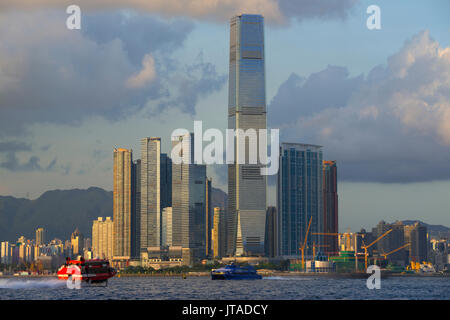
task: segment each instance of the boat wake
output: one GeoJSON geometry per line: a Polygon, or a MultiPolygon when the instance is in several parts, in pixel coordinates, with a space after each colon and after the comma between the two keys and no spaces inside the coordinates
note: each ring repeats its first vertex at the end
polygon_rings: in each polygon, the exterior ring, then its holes
{"type": "Polygon", "coordinates": [[[58,288],[64,286],[65,282],[55,279],[33,280],[4,279],[0,279],[0,289],[29,289],[52,288],[58,288]]]}
{"type": "Polygon", "coordinates": [[[283,276],[266,276],[268,277],[263,277],[264,280],[310,280],[313,278],[305,277],[301,277],[283,276]]]}

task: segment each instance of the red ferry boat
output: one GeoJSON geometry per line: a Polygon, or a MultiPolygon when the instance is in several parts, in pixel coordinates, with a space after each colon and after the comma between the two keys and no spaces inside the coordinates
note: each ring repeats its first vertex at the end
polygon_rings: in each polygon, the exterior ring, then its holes
{"type": "Polygon", "coordinates": [[[108,260],[100,259],[84,260],[84,258],[80,258],[79,260],[70,260],[68,257],[65,264],[61,266],[57,272],[58,279],[63,280],[67,280],[71,275],[73,279],[77,278],[83,281],[89,283],[98,283],[105,282],[116,274],[116,270],[111,267],[108,260]]]}

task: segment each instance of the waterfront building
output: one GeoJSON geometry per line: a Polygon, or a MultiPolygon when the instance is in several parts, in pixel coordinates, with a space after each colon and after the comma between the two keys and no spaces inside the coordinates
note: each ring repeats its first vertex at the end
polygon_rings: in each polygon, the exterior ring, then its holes
{"type": "Polygon", "coordinates": [[[131,181],[132,202],[131,231],[131,256],[136,259],[140,258],[141,240],[141,159],[132,162],[132,174],[131,181]]]}
{"type": "MultiPolygon", "coordinates": [[[[339,233],[338,220],[338,204],[337,181],[337,170],[336,161],[323,161],[323,211],[323,233],[339,233]]],[[[338,254],[338,239],[334,236],[329,235],[323,237],[324,243],[323,252],[329,255],[334,254],[338,254]]]]}
{"type": "Polygon", "coordinates": [[[94,258],[111,259],[113,258],[113,220],[111,220],[111,217],[106,217],[104,220],[103,217],[98,217],[98,219],[93,221],[92,230],[92,255],[94,258]]]}
{"type": "Polygon", "coordinates": [[[161,219],[162,209],[166,207],[171,207],[172,201],[172,163],[170,158],[165,154],[161,152],[161,138],[157,137],[148,137],[141,140],[141,204],[140,202],[141,210],[141,245],[141,254],[146,251],[151,247],[161,247],[161,239],[162,235],[161,224],[161,219]]]}
{"type": "Polygon", "coordinates": [[[213,213],[211,200],[212,184],[212,179],[207,177],[205,183],[205,188],[206,186],[205,193],[205,201],[206,199],[205,206],[206,206],[205,211],[205,223],[206,231],[205,229],[206,239],[206,247],[205,256],[208,257],[212,254],[212,232],[211,234],[213,227],[213,213]]]}
{"type": "Polygon", "coordinates": [[[182,251],[183,263],[190,265],[196,260],[200,260],[205,257],[206,247],[206,228],[205,224],[206,208],[206,165],[194,164],[194,142],[193,133],[173,137],[173,148],[180,144],[180,154],[185,159],[190,161],[183,161],[179,164],[172,162],[172,212],[173,230],[172,237],[173,246],[178,246],[182,247],[182,251]]]}
{"type": "Polygon", "coordinates": [[[265,246],[265,251],[266,257],[272,258],[278,256],[278,246],[277,242],[278,238],[277,213],[276,207],[270,206],[267,209],[266,217],[265,246]]]}
{"type": "Polygon", "coordinates": [[[0,260],[2,264],[10,264],[11,262],[11,250],[10,243],[7,241],[3,241],[5,242],[1,242],[0,260]]]}
{"type": "Polygon", "coordinates": [[[235,146],[239,140],[245,142],[245,164],[239,164],[238,160],[242,155],[234,151],[234,163],[228,165],[228,247],[228,255],[245,256],[264,255],[264,251],[266,204],[266,176],[261,174],[260,170],[263,166],[258,158],[255,165],[249,163],[249,151],[254,150],[259,156],[259,145],[254,149],[249,146],[251,140],[246,138],[246,132],[249,128],[258,134],[260,129],[266,129],[266,102],[265,77],[264,26],[264,18],[260,15],[241,14],[232,18],[230,24],[229,88],[228,109],[228,128],[236,131],[235,146]]]}
{"type": "Polygon", "coordinates": [[[129,260],[131,256],[131,236],[132,206],[133,199],[132,190],[132,150],[123,148],[114,148],[114,162],[113,205],[113,260],[116,260],[116,264],[122,264],[129,260]]]}
{"type": "Polygon", "coordinates": [[[225,211],[225,209],[220,207],[214,207],[213,223],[213,227],[211,231],[212,256],[214,258],[222,258],[226,253],[226,240],[227,230],[226,225],[227,221],[225,211]]]}
{"type": "Polygon", "coordinates": [[[417,222],[412,225],[405,226],[405,234],[404,232],[405,239],[405,243],[412,243],[407,249],[409,254],[409,260],[416,262],[421,263],[428,260],[428,242],[427,227],[419,222],[417,222]]]}
{"type": "Polygon", "coordinates": [[[308,225],[311,218],[311,224],[305,250],[305,255],[312,255],[313,245],[318,247],[323,245],[323,236],[313,234],[322,232],[323,228],[323,192],[322,147],[317,145],[294,143],[282,143],[280,149],[280,168],[278,173],[277,196],[278,220],[278,252],[280,256],[297,257],[300,255],[300,249],[305,239],[308,225]]]}
{"type": "Polygon", "coordinates": [[[74,232],[71,234],[71,238],[70,242],[72,250],[72,254],[75,255],[82,255],[83,253],[84,247],[84,236],[79,231],[77,227],[74,232]]]}
{"type": "Polygon", "coordinates": [[[172,246],[173,241],[171,240],[173,239],[172,234],[172,226],[173,222],[172,215],[172,207],[165,207],[167,208],[163,208],[162,215],[162,247],[165,247],[172,246]]]}

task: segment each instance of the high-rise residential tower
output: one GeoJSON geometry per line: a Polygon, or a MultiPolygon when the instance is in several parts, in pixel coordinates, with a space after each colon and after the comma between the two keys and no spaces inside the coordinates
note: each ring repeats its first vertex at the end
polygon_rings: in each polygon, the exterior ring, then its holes
{"type": "Polygon", "coordinates": [[[132,204],[133,200],[132,189],[132,149],[116,148],[114,151],[114,175],[113,198],[113,252],[114,260],[120,261],[129,260],[131,256],[131,235],[132,231],[131,227],[132,217],[132,204]]]}
{"type": "MultiPolygon", "coordinates": [[[[254,255],[264,255],[264,249],[266,205],[266,176],[260,174],[261,163],[258,159],[256,164],[249,164],[249,144],[245,142],[245,164],[238,164],[238,158],[244,156],[239,154],[239,150],[236,146],[238,140],[250,142],[245,136],[248,129],[254,129],[258,134],[260,129],[266,129],[265,57],[264,50],[264,18],[260,15],[252,15],[242,14],[232,18],[230,26],[229,88],[228,121],[228,128],[236,130],[234,163],[228,165],[228,254],[237,256],[254,255]]],[[[259,155],[259,145],[256,150],[259,155]]]]}
{"type": "MultiPolygon", "coordinates": [[[[323,206],[324,210],[323,223],[324,228],[323,233],[339,233],[338,222],[338,204],[337,181],[337,170],[336,161],[323,161],[323,194],[324,204],[323,206]]],[[[324,236],[324,252],[327,254],[331,254],[338,255],[338,238],[334,236],[324,236]]]]}
{"type": "Polygon", "coordinates": [[[111,220],[111,217],[106,217],[105,221],[102,217],[98,217],[98,219],[93,221],[92,230],[92,244],[93,258],[112,259],[113,255],[113,220],[111,220]]]}
{"type": "Polygon", "coordinates": [[[206,193],[205,198],[206,199],[205,206],[206,206],[205,211],[205,225],[206,231],[205,229],[206,237],[206,248],[205,255],[209,257],[212,253],[212,233],[211,233],[213,226],[213,213],[211,200],[212,184],[212,179],[210,178],[206,178],[205,185],[206,189],[205,190],[206,193]]]}
{"type": "Polygon", "coordinates": [[[36,246],[44,245],[45,243],[45,232],[44,228],[41,227],[36,230],[36,246]]]}
{"type": "Polygon", "coordinates": [[[141,159],[132,162],[132,199],[133,199],[132,203],[131,236],[131,256],[134,258],[140,258],[140,241],[141,225],[140,221],[141,215],[141,159]]]}
{"type": "Polygon", "coordinates": [[[296,143],[282,143],[280,149],[280,168],[278,173],[277,196],[278,218],[278,254],[282,256],[293,256],[298,257],[300,253],[299,249],[306,237],[307,228],[311,217],[312,217],[305,255],[312,255],[313,244],[319,245],[323,245],[323,236],[312,234],[323,232],[323,191],[322,186],[323,180],[322,176],[323,172],[322,167],[322,153],[321,146],[296,143]]]}
{"type": "Polygon", "coordinates": [[[159,247],[161,244],[161,192],[160,184],[161,178],[161,139],[158,137],[144,138],[141,141],[141,225],[141,252],[146,250],[150,247],[159,247]]]}
{"type": "Polygon", "coordinates": [[[162,236],[161,245],[164,247],[172,246],[172,227],[173,223],[172,214],[172,207],[164,207],[162,211],[162,236]]]}
{"type": "Polygon", "coordinates": [[[265,248],[265,252],[266,256],[272,258],[278,256],[278,251],[277,253],[278,247],[277,242],[278,238],[277,233],[278,233],[277,222],[278,224],[277,217],[277,211],[276,207],[270,206],[267,208],[266,219],[265,248]]]}
{"type": "Polygon", "coordinates": [[[176,141],[172,141],[174,149],[177,145],[181,146],[180,152],[186,160],[190,159],[189,163],[183,162],[179,163],[173,162],[172,167],[172,217],[173,221],[172,230],[173,230],[172,241],[172,246],[181,246],[188,256],[182,258],[186,264],[192,264],[193,260],[201,259],[205,257],[206,247],[206,229],[205,225],[206,221],[206,189],[205,185],[206,179],[206,165],[194,164],[194,139],[192,133],[175,137],[176,141]]]}

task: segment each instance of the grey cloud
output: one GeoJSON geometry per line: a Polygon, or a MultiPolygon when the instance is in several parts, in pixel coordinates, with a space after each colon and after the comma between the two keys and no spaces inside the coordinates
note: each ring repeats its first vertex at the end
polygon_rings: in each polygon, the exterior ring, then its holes
{"type": "MultiPolygon", "coordinates": [[[[283,24],[292,17],[299,20],[310,19],[343,19],[348,15],[350,10],[360,1],[356,0],[244,0],[213,1],[209,0],[192,0],[188,1],[172,0],[124,0],[102,1],[78,0],[77,3],[83,10],[93,11],[126,9],[137,10],[149,13],[159,14],[166,17],[185,17],[203,20],[222,22],[228,22],[233,15],[244,13],[256,13],[263,14],[269,23],[283,24]]],[[[73,2],[66,0],[57,1],[49,0],[37,0],[31,2],[27,0],[5,0],[0,3],[0,9],[6,10],[11,9],[37,9],[46,7],[61,8],[65,8],[73,2]]]]}
{"type": "Polygon", "coordinates": [[[9,152],[26,151],[30,151],[32,146],[24,142],[16,141],[7,141],[5,142],[0,142],[0,152],[9,152]]]}
{"type": "Polygon", "coordinates": [[[162,110],[167,107],[176,107],[187,113],[195,114],[195,107],[199,99],[221,89],[227,80],[227,75],[218,73],[214,65],[203,61],[202,55],[200,54],[197,59],[196,63],[187,66],[179,71],[174,73],[169,80],[177,88],[176,92],[171,94],[168,98],[159,103],[158,109],[162,110]]]}
{"type": "Polygon", "coordinates": [[[126,13],[122,12],[90,13],[83,16],[83,25],[82,32],[90,38],[99,43],[103,44],[108,43],[116,39],[120,39],[131,61],[136,65],[140,65],[143,56],[148,53],[165,55],[170,52],[182,46],[187,36],[193,30],[194,25],[191,21],[183,20],[169,20],[165,21],[153,16],[131,12],[126,13]]]}
{"type": "Polygon", "coordinates": [[[318,0],[279,0],[278,2],[281,10],[286,17],[294,18],[300,21],[313,18],[324,19],[343,19],[347,18],[351,11],[359,2],[359,0],[324,0],[326,1],[318,0]]]}
{"type": "Polygon", "coordinates": [[[152,101],[157,105],[162,101],[163,105],[174,105],[183,111],[193,113],[198,99],[220,89],[225,81],[225,76],[217,73],[214,65],[201,61],[194,65],[186,66],[171,58],[172,50],[178,47],[192,30],[193,24],[185,21],[163,21],[154,17],[136,14],[128,20],[125,13],[117,13],[110,15],[94,14],[86,16],[86,31],[81,32],[66,30],[65,23],[66,16],[60,13],[46,11],[34,13],[18,13],[0,14],[0,37],[3,41],[0,45],[0,136],[17,136],[26,133],[29,124],[38,123],[52,123],[78,125],[85,119],[92,116],[99,116],[113,121],[120,120],[135,113],[152,101]],[[150,55],[154,58],[155,79],[141,87],[128,88],[127,83],[128,79],[141,71],[143,57],[150,55]]]}
{"type": "Polygon", "coordinates": [[[313,114],[318,113],[328,108],[337,108],[345,106],[348,102],[350,97],[353,92],[359,89],[363,79],[363,75],[356,77],[350,78],[346,68],[337,66],[329,66],[324,70],[311,74],[306,80],[294,73],[281,85],[276,95],[270,104],[271,120],[273,125],[279,125],[291,123],[301,116],[309,116],[313,114]]]}
{"type": "Polygon", "coordinates": [[[450,48],[440,48],[438,43],[429,37],[428,32],[421,32],[405,43],[399,52],[388,58],[386,66],[377,66],[365,77],[350,77],[344,68],[337,72],[330,72],[330,67],[318,73],[324,75],[306,90],[312,82],[313,75],[299,82],[299,76],[291,76],[281,87],[270,105],[268,119],[273,127],[280,127],[281,140],[323,145],[325,158],[338,160],[340,180],[376,182],[398,182],[402,183],[450,179],[450,172],[447,168],[450,158],[450,48]],[[318,100],[317,104],[311,104],[313,100],[318,100]]]}
{"type": "Polygon", "coordinates": [[[16,152],[8,152],[6,155],[6,160],[0,162],[0,167],[14,172],[23,171],[50,171],[54,170],[56,162],[56,158],[51,161],[47,166],[41,166],[40,162],[40,158],[36,156],[31,156],[27,162],[21,163],[17,157],[16,152]]]}

